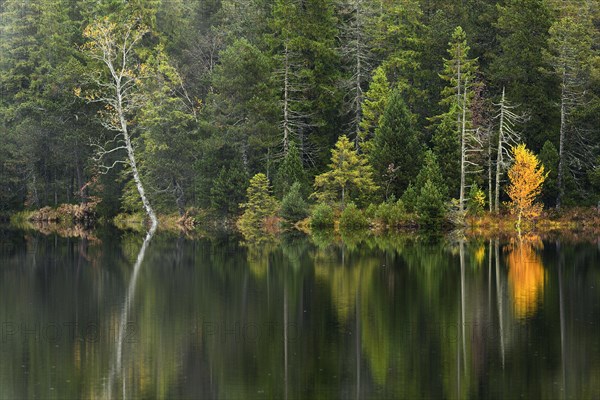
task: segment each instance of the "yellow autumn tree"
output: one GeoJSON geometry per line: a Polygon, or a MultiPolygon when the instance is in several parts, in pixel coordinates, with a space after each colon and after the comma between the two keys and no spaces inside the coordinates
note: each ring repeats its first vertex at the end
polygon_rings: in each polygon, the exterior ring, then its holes
{"type": "Polygon", "coordinates": [[[506,191],[511,200],[510,205],[511,212],[518,215],[517,229],[520,229],[521,221],[523,217],[530,218],[537,216],[541,213],[542,208],[542,204],[535,202],[536,197],[541,193],[542,186],[548,174],[544,172],[544,167],[539,161],[536,155],[525,147],[524,143],[513,148],[513,154],[514,162],[508,173],[510,184],[506,191]]]}

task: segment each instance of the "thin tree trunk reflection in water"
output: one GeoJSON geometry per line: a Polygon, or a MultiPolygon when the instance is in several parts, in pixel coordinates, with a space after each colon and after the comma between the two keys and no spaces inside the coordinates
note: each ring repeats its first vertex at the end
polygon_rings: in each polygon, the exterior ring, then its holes
{"type": "Polygon", "coordinates": [[[560,324],[561,357],[562,377],[562,390],[563,398],[567,398],[566,371],[565,363],[566,363],[565,331],[564,308],[564,296],[562,275],[562,271],[564,264],[564,255],[561,250],[560,241],[557,241],[557,250],[559,253],[558,278],[559,282],[559,302],[560,324]]]}
{"type": "Polygon", "coordinates": [[[463,368],[466,376],[466,342],[465,327],[466,323],[465,318],[465,268],[464,239],[460,239],[460,271],[461,275],[460,279],[461,295],[461,327],[463,362],[463,368]]]}
{"type": "MultiPolygon", "coordinates": [[[[157,224],[153,223],[147,234],[141,247],[134,265],[132,274],[123,305],[119,322],[119,327],[116,345],[115,357],[110,369],[108,383],[108,396],[102,396],[105,398],[112,398],[112,389],[116,378],[121,374],[122,366],[122,351],[130,308],[135,295],[135,291],[138,277],[141,266],[144,259],[147,248],[157,228],[157,224]]],[[[122,376],[122,397],[126,399],[126,387],[125,376],[122,376]]]]}
{"type": "Polygon", "coordinates": [[[288,307],[287,284],[287,279],[284,273],[284,302],[283,306],[284,320],[284,375],[285,395],[285,399],[288,400],[288,330],[288,307]]]}
{"type": "Polygon", "coordinates": [[[500,343],[502,362],[502,367],[504,370],[505,362],[505,348],[504,343],[503,320],[503,314],[502,287],[500,273],[500,262],[499,241],[497,238],[495,241],[495,257],[496,287],[497,301],[498,313],[500,336],[500,343]]]}
{"type": "MultiPolygon", "coordinates": [[[[456,351],[457,367],[456,371],[457,377],[457,398],[460,399],[461,397],[461,361],[461,354],[460,345],[461,341],[460,340],[456,340],[456,344],[457,348],[456,351]]],[[[457,339],[460,335],[460,324],[457,324],[457,339]]]]}
{"type": "Polygon", "coordinates": [[[491,291],[492,269],[492,239],[490,239],[488,245],[488,319],[489,317],[488,323],[491,323],[491,291]]]}
{"type": "Polygon", "coordinates": [[[361,363],[361,357],[360,336],[361,331],[360,304],[360,300],[361,284],[359,280],[359,284],[355,295],[356,299],[355,316],[355,340],[356,362],[356,399],[360,399],[361,373],[360,365],[361,363]]]}

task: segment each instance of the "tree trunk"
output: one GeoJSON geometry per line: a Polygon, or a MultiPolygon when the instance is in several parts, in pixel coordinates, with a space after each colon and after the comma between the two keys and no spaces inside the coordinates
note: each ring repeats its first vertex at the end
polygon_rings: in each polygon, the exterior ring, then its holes
{"type": "Polygon", "coordinates": [[[356,30],[357,34],[356,39],[356,75],[355,88],[356,92],[355,105],[355,147],[357,151],[359,150],[360,128],[361,111],[362,101],[362,91],[361,84],[362,74],[361,56],[360,33],[361,26],[360,25],[360,5],[357,0],[355,7],[356,7],[356,21],[357,25],[356,30]]]}
{"type": "Polygon", "coordinates": [[[460,188],[459,207],[460,213],[464,212],[465,192],[466,176],[465,178],[466,158],[466,143],[465,139],[466,133],[466,108],[467,98],[466,81],[464,87],[462,110],[461,133],[461,155],[460,166],[461,170],[460,175],[460,188]]]}
{"type": "Polygon", "coordinates": [[[556,203],[556,209],[559,210],[561,206],[564,189],[564,171],[565,155],[564,148],[566,125],[566,115],[565,92],[566,88],[565,81],[565,74],[563,74],[563,80],[561,94],[561,119],[560,124],[559,147],[559,155],[558,176],[557,180],[558,192],[556,203]]]}
{"type": "Polygon", "coordinates": [[[175,192],[175,199],[178,210],[179,215],[182,216],[185,214],[185,194],[183,189],[177,180],[174,180],[175,192]]]}
{"type": "Polygon", "coordinates": [[[495,192],[494,210],[497,214],[499,211],[500,182],[501,174],[501,170],[503,162],[503,151],[504,129],[504,118],[505,92],[505,88],[503,87],[502,97],[500,105],[501,110],[500,115],[500,122],[498,143],[497,152],[496,169],[495,192]]]}
{"type": "Polygon", "coordinates": [[[283,120],[283,142],[284,156],[286,156],[288,152],[289,146],[290,129],[289,112],[289,56],[288,45],[286,42],[284,50],[284,98],[283,111],[284,115],[283,120]]]}
{"type": "Polygon", "coordinates": [[[489,139],[488,146],[488,202],[489,212],[491,213],[493,209],[493,201],[492,197],[493,193],[492,186],[492,151],[491,134],[491,130],[489,130],[488,133],[488,141],[489,139]]]}
{"type": "Polygon", "coordinates": [[[130,165],[136,186],[146,212],[151,221],[151,231],[154,231],[158,225],[158,220],[154,211],[145,193],[145,191],[138,169],[134,151],[129,133],[127,124],[122,106],[122,99],[119,85],[117,83],[117,110],[128,156],[129,165],[130,165]]]}

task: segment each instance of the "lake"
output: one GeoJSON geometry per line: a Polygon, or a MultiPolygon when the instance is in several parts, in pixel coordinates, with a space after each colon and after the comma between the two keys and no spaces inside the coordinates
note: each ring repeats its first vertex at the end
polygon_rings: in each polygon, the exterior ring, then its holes
{"type": "Polygon", "coordinates": [[[374,236],[364,233],[335,237],[326,231],[309,237],[300,234],[261,238],[258,244],[229,233],[194,239],[160,232],[150,238],[141,233],[104,229],[70,238],[36,231],[6,228],[0,228],[0,398],[221,398],[225,399],[300,398],[507,398],[596,399],[600,397],[600,251],[598,241],[559,237],[543,240],[535,236],[468,240],[458,235],[434,238],[415,235],[374,236]]]}

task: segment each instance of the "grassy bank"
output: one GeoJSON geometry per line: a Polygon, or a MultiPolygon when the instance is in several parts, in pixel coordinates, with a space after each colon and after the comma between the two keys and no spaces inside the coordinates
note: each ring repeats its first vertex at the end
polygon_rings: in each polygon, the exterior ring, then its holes
{"type": "MultiPolygon", "coordinates": [[[[329,230],[337,234],[355,231],[368,231],[376,235],[414,234],[420,232],[443,234],[459,228],[468,236],[491,237],[495,236],[512,235],[516,234],[516,218],[509,214],[482,213],[477,216],[467,216],[462,224],[458,225],[447,222],[433,228],[420,226],[414,214],[392,213],[375,213],[370,210],[353,210],[345,216],[339,212],[332,213],[324,220],[314,222],[313,217],[306,218],[294,224],[285,223],[280,218],[281,227],[275,230],[271,229],[272,233],[293,229],[310,235],[315,231],[329,230]]],[[[561,211],[547,210],[534,220],[524,221],[521,228],[522,232],[534,232],[539,234],[600,235],[600,212],[594,207],[582,208],[568,208],[561,211]]],[[[9,215],[10,222],[13,226],[47,232],[67,232],[69,236],[83,236],[80,232],[93,231],[95,224],[81,224],[71,209],[63,205],[56,208],[46,207],[40,210],[21,211],[9,215]]],[[[176,213],[166,214],[159,214],[159,231],[193,234],[215,229],[222,230],[236,230],[236,219],[223,217],[202,209],[189,209],[183,216],[176,213]]],[[[121,213],[108,222],[122,230],[144,232],[148,222],[144,214],[131,214],[121,213]]],[[[94,223],[104,224],[108,221],[99,220],[94,223]]]]}

